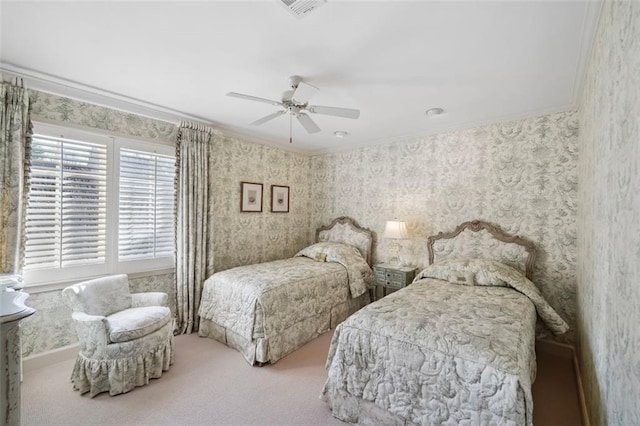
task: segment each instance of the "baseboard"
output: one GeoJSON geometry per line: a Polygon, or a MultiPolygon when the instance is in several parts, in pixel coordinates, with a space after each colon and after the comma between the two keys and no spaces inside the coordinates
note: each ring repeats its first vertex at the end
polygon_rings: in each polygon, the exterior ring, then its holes
{"type": "Polygon", "coordinates": [[[22,365],[23,371],[32,371],[47,366],[63,361],[74,359],[77,355],[80,349],[79,342],[68,346],[48,351],[22,359],[22,365]]]}
{"type": "Polygon", "coordinates": [[[536,339],[536,350],[559,357],[572,360],[573,367],[576,380],[576,384],[580,406],[582,421],[583,426],[590,426],[590,423],[586,406],[586,399],[584,393],[582,381],[576,352],[573,346],[543,339],[536,339]]]}
{"type": "Polygon", "coordinates": [[[578,361],[576,352],[574,349],[573,360],[574,369],[576,377],[581,410],[583,425],[586,426],[590,426],[589,416],[586,405],[586,400],[584,392],[582,380],[578,361]]]}

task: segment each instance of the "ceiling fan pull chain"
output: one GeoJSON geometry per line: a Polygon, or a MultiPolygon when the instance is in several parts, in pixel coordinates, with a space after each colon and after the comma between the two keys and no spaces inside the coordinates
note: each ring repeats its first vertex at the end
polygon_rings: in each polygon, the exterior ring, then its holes
{"type": "Polygon", "coordinates": [[[291,145],[292,142],[292,116],[290,113],[290,139],[289,141],[291,145]]]}

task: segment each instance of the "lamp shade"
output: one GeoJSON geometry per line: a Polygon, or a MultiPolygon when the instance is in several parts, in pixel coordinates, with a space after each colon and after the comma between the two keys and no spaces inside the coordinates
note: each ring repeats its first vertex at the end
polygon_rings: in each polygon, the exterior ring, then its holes
{"type": "Polygon", "coordinates": [[[406,225],[404,221],[387,221],[385,226],[384,235],[385,238],[396,239],[403,239],[407,238],[407,232],[406,225]]]}

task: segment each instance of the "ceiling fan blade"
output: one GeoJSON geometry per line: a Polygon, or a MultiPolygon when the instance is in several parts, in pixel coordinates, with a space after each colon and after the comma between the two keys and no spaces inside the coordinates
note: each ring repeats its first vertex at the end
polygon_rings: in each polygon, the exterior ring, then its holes
{"type": "Polygon", "coordinates": [[[242,94],[234,92],[230,92],[226,94],[229,96],[234,97],[242,99],[249,100],[266,103],[278,106],[285,106],[280,102],[276,101],[258,97],[242,94]]]}
{"type": "Polygon", "coordinates": [[[320,132],[321,130],[317,125],[308,115],[301,113],[296,116],[296,117],[300,123],[305,129],[307,132],[311,134],[320,132]]]}
{"type": "Polygon", "coordinates": [[[250,123],[248,124],[257,126],[265,123],[282,115],[286,112],[285,110],[281,110],[261,118],[250,123]]]}
{"type": "Polygon", "coordinates": [[[354,119],[359,119],[360,111],[356,109],[343,108],[322,106],[310,105],[305,109],[311,113],[314,113],[354,119]]]}
{"type": "Polygon", "coordinates": [[[304,104],[308,102],[314,94],[320,90],[318,88],[309,84],[303,82],[299,82],[297,87],[292,95],[292,100],[299,104],[304,104]]]}

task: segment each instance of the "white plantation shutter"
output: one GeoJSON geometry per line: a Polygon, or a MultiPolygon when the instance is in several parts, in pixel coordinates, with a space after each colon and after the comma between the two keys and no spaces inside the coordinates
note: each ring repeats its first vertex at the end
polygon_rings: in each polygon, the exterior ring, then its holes
{"type": "Polygon", "coordinates": [[[26,215],[23,277],[27,285],[66,283],[112,273],[133,273],[174,267],[174,204],[175,148],[169,145],[130,140],[36,122],[28,150],[26,215]]]}
{"type": "Polygon", "coordinates": [[[174,193],[175,157],[122,148],[120,152],[119,183],[118,261],[125,261],[146,259],[173,258],[174,248],[174,193]]]}
{"type": "Polygon", "coordinates": [[[28,173],[29,191],[27,201],[26,221],[25,270],[42,269],[58,269],[76,266],[104,264],[106,253],[106,198],[107,176],[107,147],[103,145],[38,135],[33,135],[30,146],[30,163],[28,173]]]}

